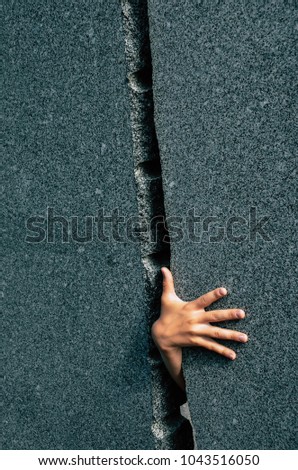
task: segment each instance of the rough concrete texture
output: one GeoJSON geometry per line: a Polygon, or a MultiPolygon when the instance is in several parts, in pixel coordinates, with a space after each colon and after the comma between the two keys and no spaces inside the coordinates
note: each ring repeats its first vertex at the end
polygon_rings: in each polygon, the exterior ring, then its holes
{"type": "Polygon", "coordinates": [[[150,34],[153,65],[153,85],[156,129],[160,150],[167,216],[185,216],[192,207],[201,220],[196,226],[201,238],[190,239],[185,226],[183,241],[177,239],[177,230],[171,229],[171,265],[176,281],[177,293],[185,299],[191,299],[222,284],[228,288],[230,296],[218,303],[215,308],[242,307],[248,312],[246,319],[237,324],[230,322],[226,326],[243,330],[250,336],[249,344],[232,344],[238,355],[237,361],[232,362],[207,351],[190,349],[185,352],[184,361],[189,406],[199,449],[292,449],[297,445],[294,432],[294,400],[297,395],[297,379],[296,326],[297,298],[294,283],[295,178],[294,143],[295,127],[293,122],[294,92],[294,32],[297,13],[295,2],[167,1],[149,0],[150,34]],[[254,208],[258,221],[264,216],[269,216],[262,235],[255,233],[254,208]],[[234,216],[240,216],[232,226],[228,219],[234,216]],[[224,239],[219,227],[225,227],[224,239]]]}
{"type": "Polygon", "coordinates": [[[5,210],[8,230],[5,234],[5,326],[8,332],[5,348],[6,365],[5,380],[6,409],[4,449],[152,449],[154,445],[151,429],[152,413],[147,344],[148,327],[146,317],[144,280],[139,247],[136,243],[101,242],[94,240],[84,244],[72,241],[62,244],[59,228],[54,243],[25,243],[26,234],[37,236],[25,228],[26,218],[36,215],[45,216],[46,206],[53,206],[56,215],[80,217],[81,236],[84,232],[83,216],[94,215],[98,207],[105,207],[106,213],[118,207],[121,215],[137,215],[137,210],[129,103],[120,1],[103,2],[96,0],[43,2],[28,0],[7,3],[5,11],[6,26],[5,123],[7,127],[6,165],[7,199],[5,210]]]}

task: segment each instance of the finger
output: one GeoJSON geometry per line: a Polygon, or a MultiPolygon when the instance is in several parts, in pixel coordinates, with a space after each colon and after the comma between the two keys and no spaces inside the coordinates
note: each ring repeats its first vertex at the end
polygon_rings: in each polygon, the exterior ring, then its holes
{"type": "Polygon", "coordinates": [[[175,294],[174,282],[173,277],[171,272],[168,268],[164,267],[162,267],[161,270],[163,277],[163,294],[169,294],[173,293],[175,294]]]}
{"type": "Polygon", "coordinates": [[[214,302],[228,294],[227,293],[227,291],[224,287],[220,287],[203,295],[191,302],[197,308],[204,308],[209,306],[214,302]]]}
{"type": "Polygon", "coordinates": [[[206,331],[206,335],[212,338],[215,338],[225,340],[231,340],[246,343],[248,340],[247,334],[233,330],[231,330],[224,328],[212,327],[211,325],[206,331]]]}
{"type": "Polygon", "coordinates": [[[200,317],[200,321],[212,323],[213,322],[218,322],[228,320],[237,320],[245,318],[245,313],[243,310],[239,309],[224,309],[222,310],[215,310],[206,312],[201,314],[200,317]]]}
{"type": "Polygon", "coordinates": [[[224,356],[232,360],[236,359],[236,354],[233,350],[222,345],[218,343],[212,339],[204,337],[199,337],[197,341],[197,346],[199,346],[207,349],[216,353],[224,356]]]}

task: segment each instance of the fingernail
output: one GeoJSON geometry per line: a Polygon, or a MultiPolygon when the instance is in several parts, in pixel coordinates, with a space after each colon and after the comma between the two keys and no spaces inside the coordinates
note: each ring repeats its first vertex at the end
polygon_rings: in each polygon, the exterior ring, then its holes
{"type": "Polygon", "coordinates": [[[238,310],[236,313],[237,318],[244,318],[245,316],[245,312],[242,310],[238,310]]]}
{"type": "Polygon", "coordinates": [[[248,338],[246,337],[248,336],[241,334],[243,335],[239,335],[239,340],[243,342],[246,342],[248,338]]]}
{"type": "Polygon", "coordinates": [[[236,354],[234,353],[230,353],[229,356],[230,359],[233,360],[236,358],[236,354]]]}
{"type": "Polygon", "coordinates": [[[226,295],[227,294],[227,290],[224,288],[220,288],[219,291],[220,295],[226,295]]]}

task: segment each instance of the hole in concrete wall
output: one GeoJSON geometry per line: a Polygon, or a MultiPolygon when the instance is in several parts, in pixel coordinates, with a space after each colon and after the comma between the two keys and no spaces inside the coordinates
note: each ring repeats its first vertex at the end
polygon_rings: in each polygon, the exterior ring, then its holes
{"type": "Polygon", "coordinates": [[[160,161],[159,159],[155,159],[153,160],[145,161],[139,164],[138,167],[143,173],[151,178],[156,178],[161,177],[161,166],[160,161]]]}
{"type": "Polygon", "coordinates": [[[146,258],[148,262],[149,263],[158,269],[159,269],[163,266],[170,268],[170,244],[164,244],[163,246],[163,250],[158,252],[153,253],[147,256],[146,258]]]}
{"type": "Polygon", "coordinates": [[[152,68],[151,64],[144,67],[144,68],[132,73],[128,74],[128,79],[131,86],[133,90],[143,93],[152,89],[152,68]]]}
{"type": "Polygon", "coordinates": [[[192,430],[193,440],[193,445],[194,445],[193,449],[197,450],[195,430],[192,423],[191,416],[188,403],[187,400],[185,403],[180,406],[180,411],[182,416],[186,418],[189,422],[191,426],[192,430]]]}

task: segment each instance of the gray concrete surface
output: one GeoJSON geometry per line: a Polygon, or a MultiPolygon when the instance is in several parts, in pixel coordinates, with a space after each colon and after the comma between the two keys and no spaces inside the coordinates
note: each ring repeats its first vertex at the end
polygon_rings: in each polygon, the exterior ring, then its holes
{"type": "Polygon", "coordinates": [[[185,299],[190,299],[221,285],[227,286],[230,294],[215,307],[243,307],[248,317],[239,324],[229,322],[226,326],[243,330],[250,336],[250,342],[244,345],[232,345],[239,355],[235,363],[206,351],[190,349],[185,351],[184,362],[189,407],[199,449],[291,449],[297,446],[295,431],[295,397],[297,393],[297,354],[296,341],[297,297],[294,282],[296,273],[295,253],[295,134],[297,130],[293,121],[295,96],[295,71],[294,32],[297,16],[295,2],[177,1],[161,2],[157,0],[149,0],[150,32],[153,67],[153,84],[156,126],[161,158],[166,215],[185,217],[191,208],[202,219],[196,221],[197,238],[187,235],[191,231],[184,226],[184,240],[177,239],[177,230],[171,229],[171,266],[176,280],[177,292],[185,299]],[[255,220],[263,219],[257,233],[255,220]]]}
{"type": "Polygon", "coordinates": [[[54,207],[55,215],[80,217],[82,235],[84,216],[94,215],[98,207],[105,207],[106,213],[118,207],[121,215],[137,215],[136,193],[134,180],[128,92],[120,1],[45,2],[28,0],[5,3],[6,55],[5,75],[6,175],[7,193],[5,209],[4,268],[6,282],[4,292],[4,327],[7,332],[5,347],[5,449],[153,449],[150,373],[147,358],[147,327],[144,285],[139,246],[135,243],[100,242],[96,239],[85,244],[72,241],[61,243],[61,231],[57,227],[55,243],[29,243],[25,241],[26,235],[37,236],[38,232],[27,232],[25,225],[27,218],[37,215],[44,217],[48,206],[54,207]]]}

